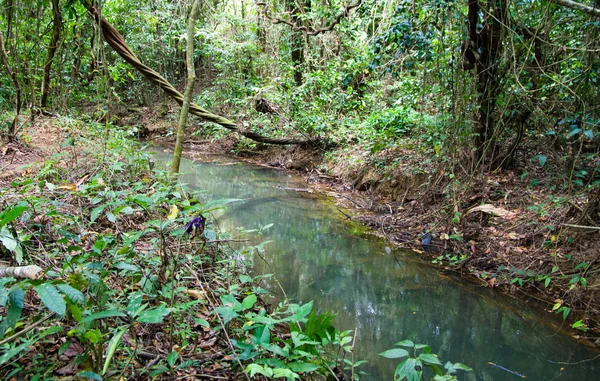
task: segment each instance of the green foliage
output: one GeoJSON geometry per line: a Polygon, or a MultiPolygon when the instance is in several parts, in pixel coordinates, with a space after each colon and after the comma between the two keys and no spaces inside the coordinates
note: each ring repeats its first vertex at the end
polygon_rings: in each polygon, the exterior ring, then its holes
{"type": "Polygon", "coordinates": [[[464,364],[447,362],[443,367],[437,355],[431,353],[431,349],[428,345],[422,344],[415,344],[409,340],[402,340],[394,345],[404,348],[394,348],[380,353],[380,356],[390,359],[403,359],[398,365],[394,374],[394,379],[399,380],[418,381],[424,379],[424,371],[427,367],[433,372],[433,376],[432,380],[438,381],[457,380],[456,372],[459,370],[470,372],[472,369],[464,364]]]}

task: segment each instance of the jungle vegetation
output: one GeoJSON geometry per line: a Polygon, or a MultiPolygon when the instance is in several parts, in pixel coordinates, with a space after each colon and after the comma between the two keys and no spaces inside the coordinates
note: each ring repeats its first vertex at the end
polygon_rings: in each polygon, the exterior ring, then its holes
{"type": "MultiPolygon", "coordinates": [[[[150,109],[180,127],[167,132],[183,139],[184,134],[216,140],[235,133],[239,150],[273,145],[310,147],[332,162],[364,172],[368,167],[380,175],[373,183],[392,182],[399,169],[421,178],[417,188],[437,210],[419,227],[431,232],[445,223],[445,232],[436,236],[455,249],[435,260],[468,271],[490,285],[529,286],[546,296],[550,308],[567,318],[572,310],[579,311],[570,326],[586,332],[600,314],[594,289],[598,287],[600,204],[600,10],[599,0],[328,0],[204,1],[126,0],[3,0],[0,4],[0,100],[2,145],[31,142],[26,128],[45,115],[60,115],[80,119],[112,133],[144,134],[142,110],[150,109]],[[504,229],[506,240],[522,255],[508,265],[490,254],[509,248],[505,245],[477,246],[491,218],[519,218],[521,225],[504,229]],[[483,207],[508,198],[519,193],[519,205],[511,209],[483,207]]],[[[107,373],[120,339],[139,319],[157,321],[183,307],[157,303],[145,312],[138,293],[121,302],[128,310],[96,311],[84,318],[77,303],[85,304],[79,289],[88,279],[70,283],[30,284],[54,313],[64,314],[67,306],[79,320],[74,332],[93,355],[87,360],[95,374],[107,373]],[[93,321],[126,316],[127,324],[112,330],[112,337],[93,321]],[[112,352],[101,353],[106,339],[112,352]]],[[[169,203],[177,188],[141,167],[141,159],[133,154],[123,162],[165,189],[161,202],[169,203]]],[[[325,374],[330,363],[295,368],[266,362],[247,371],[273,377],[274,368],[298,373],[309,368],[325,374]]],[[[12,314],[2,330],[14,329],[24,302],[22,292],[13,287],[5,298],[12,314]]],[[[1,227],[14,222],[26,205],[6,203],[1,227]]],[[[183,363],[175,353],[160,362],[160,371],[174,374],[183,363]]],[[[230,306],[232,320],[254,306],[253,298],[230,306]]],[[[309,318],[297,305],[279,312],[291,321],[309,318]]],[[[103,277],[96,285],[95,303],[110,297],[103,277]]],[[[108,235],[95,250],[114,250],[114,255],[124,255],[108,235]]],[[[343,346],[348,344],[345,333],[328,337],[343,346]]],[[[167,226],[155,225],[156,245],[167,226]]],[[[118,191],[109,197],[126,210],[118,191]]],[[[268,329],[275,323],[256,310],[268,329]]],[[[402,208],[411,188],[395,204],[402,208]]],[[[148,217],[160,213],[146,204],[148,217]]],[[[39,175],[49,183],[55,172],[39,175]]],[[[264,330],[256,334],[256,340],[267,340],[264,330]]],[[[224,290],[220,297],[230,298],[232,290],[224,290]]],[[[93,193],[85,202],[95,206],[93,193]]],[[[167,300],[175,291],[164,289],[167,300]]],[[[15,227],[8,233],[16,240],[15,227]]],[[[102,169],[114,175],[110,165],[102,169]]]]}

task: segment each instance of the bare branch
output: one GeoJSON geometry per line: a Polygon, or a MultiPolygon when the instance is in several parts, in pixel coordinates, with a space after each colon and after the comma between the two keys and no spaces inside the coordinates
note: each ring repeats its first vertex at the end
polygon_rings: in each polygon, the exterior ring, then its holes
{"type": "Polygon", "coordinates": [[[347,16],[351,10],[360,6],[363,0],[359,0],[355,3],[346,5],[331,23],[326,28],[317,28],[304,26],[292,21],[275,17],[270,14],[266,3],[262,2],[257,2],[256,5],[260,7],[264,16],[274,24],[285,24],[291,27],[295,31],[303,32],[306,36],[316,36],[322,33],[330,31],[338,24],[341,22],[342,18],[347,17],[347,16]]]}

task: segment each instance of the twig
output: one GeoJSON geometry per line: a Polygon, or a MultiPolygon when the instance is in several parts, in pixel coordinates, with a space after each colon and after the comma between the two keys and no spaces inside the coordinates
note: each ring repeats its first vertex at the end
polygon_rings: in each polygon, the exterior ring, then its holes
{"type": "Polygon", "coordinates": [[[43,323],[44,322],[54,316],[56,314],[53,312],[48,315],[35,323],[24,329],[5,339],[1,341],[0,342],[0,346],[1,346],[19,337],[32,330],[43,323]]]}
{"type": "Polygon", "coordinates": [[[596,226],[588,226],[571,224],[567,224],[563,223],[562,226],[570,227],[574,228],[585,229],[596,230],[600,230],[600,227],[596,226]]]}
{"type": "Polygon", "coordinates": [[[291,27],[294,31],[301,32],[308,36],[316,36],[322,33],[330,31],[338,24],[339,24],[343,17],[348,15],[349,11],[360,6],[363,0],[359,0],[355,3],[346,5],[336,17],[329,25],[328,27],[322,28],[318,28],[308,27],[300,25],[296,22],[291,21],[274,17],[270,15],[267,8],[267,4],[263,2],[257,2],[258,6],[262,7],[261,11],[265,17],[269,20],[274,24],[278,24],[282,23],[287,25],[291,27]]]}

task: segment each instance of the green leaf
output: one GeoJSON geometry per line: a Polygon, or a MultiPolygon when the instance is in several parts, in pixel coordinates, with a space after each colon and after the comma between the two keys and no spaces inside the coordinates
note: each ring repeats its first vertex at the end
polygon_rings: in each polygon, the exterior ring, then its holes
{"type": "Polygon", "coordinates": [[[395,348],[383,352],[379,354],[380,356],[391,359],[400,358],[402,358],[407,356],[410,354],[405,349],[399,348],[395,348]]]}
{"type": "Polygon", "coordinates": [[[102,372],[102,375],[105,375],[108,370],[113,357],[117,349],[123,335],[127,331],[127,327],[120,327],[111,339],[108,345],[106,350],[105,361],[102,372]]]}
{"type": "Polygon", "coordinates": [[[83,319],[82,319],[81,323],[86,323],[91,322],[95,320],[100,319],[112,317],[124,317],[127,315],[126,314],[120,311],[114,310],[109,310],[105,311],[102,311],[88,316],[83,319]]]}
{"type": "Polygon", "coordinates": [[[415,346],[415,344],[410,340],[403,340],[395,344],[396,345],[412,348],[416,347],[415,346]]]}
{"type": "Polygon", "coordinates": [[[18,240],[14,238],[12,232],[11,234],[10,230],[5,226],[0,229],[0,241],[9,251],[13,251],[17,248],[18,242],[18,240]]]}
{"type": "Polygon", "coordinates": [[[226,324],[233,319],[239,316],[233,309],[232,307],[224,306],[220,306],[215,308],[216,313],[218,313],[221,317],[223,321],[223,324],[226,324]]]}
{"type": "Polygon", "coordinates": [[[120,262],[114,265],[114,267],[118,269],[128,271],[135,272],[139,272],[140,270],[138,267],[132,264],[130,264],[126,262],[120,262]]]}
{"type": "Polygon", "coordinates": [[[28,209],[27,205],[23,203],[20,203],[15,206],[10,209],[11,210],[6,210],[1,214],[0,215],[0,228],[11,222],[17,218],[24,212],[28,209]]]}
{"type": "Polygon", "coordinates": [[[257,296],[253,294],[252,294],[248,296],[242,301],[242,309],[245,310],[249,309],[253,307],[257,300],[257,296]]]}
{"type": "Polygon", "coordinates": [[[173,368],[176,363],[179,356],[179,353],[175,351],[173,351],[167,355],[166,360],[170,367],[173,368]]]}
{"type": "Polygon", "coordinates": [[[206,328],[210,328],[210,324],[205,319],[199,318],[193,318],[194,322],[199,325],[206,328]]]}
{"type": "Polygon", "coordinates": [[[55,286],[49,283],[44,283],[35,287],[36,290],[42,302],[52,311],[56,313],[61,316],[64,316],[66,312],[66,304],[64,298],[60,294],[55,286]]]}
{"type": "Polygon", "coordinates": [[[287,380],[300,379],[300,376],[289,369],[281,368],[277,368],[273,370],[273,378],[286,378],[287,380]]]}
{"type": "Polygon", "coordinates": [[[273,376],[273,371],[271,368],[262,366],[257,364],[249,364],[246,368],[245,370],[249,375],[253,379],[256,374],[260,374],[268,378],[272,378],[273,376]]]}
{"type": "Polygon", "coordinates": [[[0,357],[0,365],[2,365],[8,362],[11,358],[20,353],[21,353],[31,345],[35,342],[29,341],[27,341],[7,351],[1,356],[0,357]]]}
{"type": "Polygon", "coordinates": [[[89,371],[79,372],[78,376],[81,377],[98,381],[102,381],[102,377],[96,373],[89,371]]]}
{"type": "Polygon", "coordinates": [[[429,353],[423,353],[418,356],[419,359],[428,364],[441,365],[442,365],[438,358],[433,354],[429,353]]]}
{"type": "Polygon", "coordinates": [[[86,300],[84,294],[80,291],[74,288],[67,284],[62,283],[56,285],[59,291],[60,291],[67,296],[74,302],[81,304],[84,304],[86,300]]]}
{"type": "Polygon", "coordinates": [[[239,274],[239,279],[242,284],[248,283],[252,281],[252,279],[251,277],[247,275],[241,274],[240,276],[239,274]]]}
{"type": "Polygon", "coordinates": [[[291,370],[295,372],[312,372],[320,368],[319,367],[318,365],[312,364],[300,361],[296,361],[288,364],[287,367],[291,370]]]}
{"type": "Polygon", "coordinates": [[[141,323],[155,324],[159,324],[163,322],[164,317],[168,315],[171,311],[171,309],[166,308],[164,304],[160,306],[152,309],[145,310],[141,312],[136,320],[141,323]]]}
{"type": "Polygon", "coordinates": [[[92,209],[90,216],[90,220],[91,222],[95,222],[98,217],[103,213],[106,207],[106,205],[102,205],[92,209]]]}

